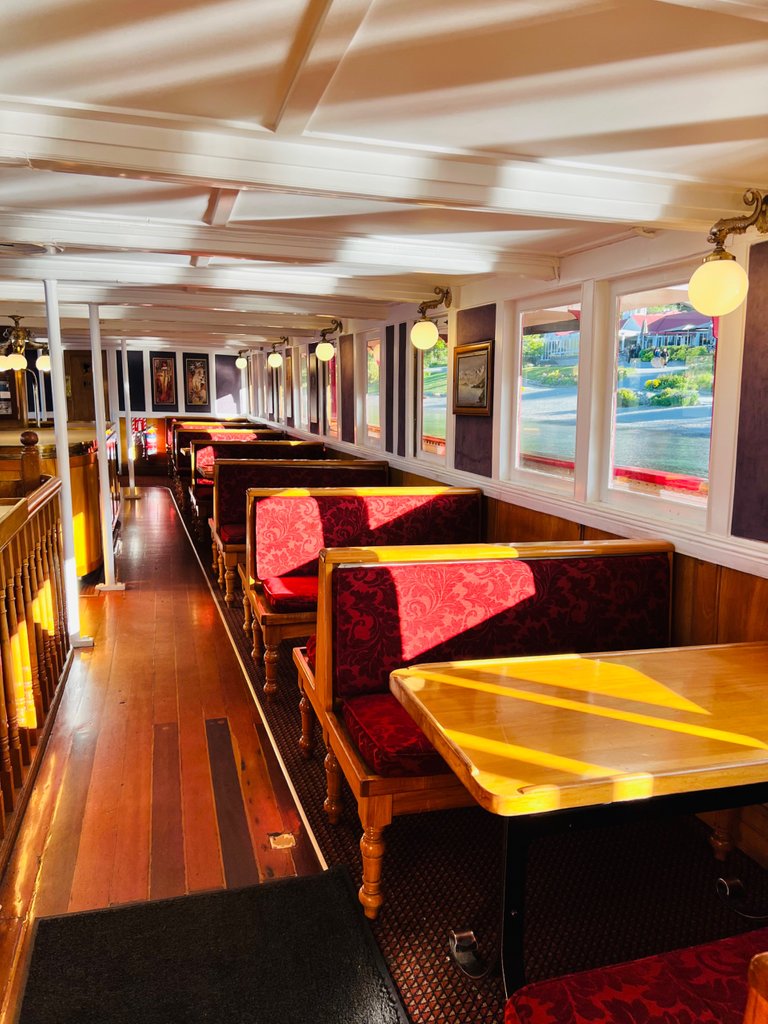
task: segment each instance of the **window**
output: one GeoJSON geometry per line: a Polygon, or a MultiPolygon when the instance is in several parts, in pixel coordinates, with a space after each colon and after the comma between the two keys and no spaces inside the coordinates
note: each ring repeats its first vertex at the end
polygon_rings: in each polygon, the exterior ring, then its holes
{"type": "Polygon", "coordinates": [[[338,362],[338,352],[327,362],[321,365],[325,365],[325,416],[326,426],[325,433],[330,436],[339,437],[338,410],[338,376],[337,372],[338,362]]]}
{"type": "Polygon", "coordinates": [[[365,439],[367,444],[374,447],[381,447],[381,416],[380,391],[381,347],[380,338],[366,341],[366,389],[365,412],[365,439]]]}
{"type": "Polygon", "coordinates": [[[308,402],[309,390],[308,365],[308,355],[306,347],[302,347],[300,352],[299,387],[299,426],[306,429],[309,424],[308,402]]]}
{"type": "Polygon", "coordinates": [[[580,333],[580,303],[524,310],[521,321],[522,356],[518,408],[519,409],[517,467],[559,477],[572,478],[574,474],[580,333]]]}
{"type": "Polygon", "coordinates": [[[687,301],[686,284],[618,296],[616,307],[615,383],[612,439],[611,488],[663,495],[697,505],[707,504],[716,336],[717,322],[695,311],[687,301]]]}
{"type": "Polygon", "coordinates": [[[445,458],[446,448],[448,356],[447,321],[437,321],[440,335],[433,349],[418,352],[418,362],[421,401],[420,416],[420,435],[419,450],[424,453],[445,458]]]}

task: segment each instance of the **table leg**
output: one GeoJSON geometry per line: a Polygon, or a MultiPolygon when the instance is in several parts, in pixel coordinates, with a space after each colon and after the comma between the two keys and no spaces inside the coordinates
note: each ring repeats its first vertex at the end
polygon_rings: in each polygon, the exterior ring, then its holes
{"type": "Polygon", "coordinates": [[[525,886],[531,833],[524,820],[511,818],[505,822],[505,873],[503,899],[503,914],[501,926],[501,943],[502,975],[505,992],[508,996],[525,984],[524,946],[525,907],[525,886]]]}

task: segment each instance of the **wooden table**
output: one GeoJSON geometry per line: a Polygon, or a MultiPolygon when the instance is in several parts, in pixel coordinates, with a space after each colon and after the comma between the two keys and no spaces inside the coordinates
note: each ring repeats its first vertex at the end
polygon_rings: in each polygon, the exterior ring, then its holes
{"type": "Polygon", "coordinates": [[[391,673],[391,689],[481,806],[508,818],[505,906],[502,928],[505,982],[509,991],[522,983],[523,895],[527,846],[534,834],[565,827],[586,826],[646,813],[693,813],[768,801],[768,642],[599,654],[487,660],[424,665],[391,673]]]}

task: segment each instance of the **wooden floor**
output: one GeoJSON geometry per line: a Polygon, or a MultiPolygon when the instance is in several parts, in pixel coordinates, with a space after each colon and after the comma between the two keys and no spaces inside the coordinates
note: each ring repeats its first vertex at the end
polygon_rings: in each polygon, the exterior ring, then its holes
{"type": "Polygon", "coordinates": [[[11,861],[0,886],[0,976],[3,988],[0,1022],[10,1022],[18,995],[18,967],[24,963],[30,922],[37,916],[59,914],[224,887],[239,887],[272,877],[315,872],[320,866],[251,697],[239,663],[167,488],[140,488],[141,501],[124,501],[117,573],[127,590],[100,595],[90,587],[81,596],[81,634],[94,637],[94,648],[75,653],[58,714],[11,861]]]}

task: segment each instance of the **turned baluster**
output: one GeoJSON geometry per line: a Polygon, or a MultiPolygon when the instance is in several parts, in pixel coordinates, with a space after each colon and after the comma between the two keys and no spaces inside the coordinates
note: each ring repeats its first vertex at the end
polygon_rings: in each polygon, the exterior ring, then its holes
{"type": "Polygon", "coordinates": [[[2,585],[5,591],[8,625],[10,637],[11,669],[12,673],[22,761],[25,766],[31,763],[30,739],[27,727],[27,707],[18,619],[17,620],[14,572],[10,563],[9,552],[7,548],[3,550],[0,562],[3,568],[2,585]]]}
{"type": "Polygon", "coordinates": [[[38,598],[45,651],[45,660],[51,682],[52,695],[58,683],[59,671],[56,662],[54,627],[50,589],[44,560],[43,529],[42,517],[38,515],[34,521],[35,544],[35,558],[38,587],[38,598]]]}
{"type": "Polygon", "coordinates": [[[69,635],[65,594],[62,566],[63,562],[62,532],[58,506],[50,502],[49,507],[52,517],[52,538],[54,579],[56,584],[57,610],[57,624],[59,638],[61,646],[62,667],[69,649],[69,635]]]}
{"type": "MultiPolygon", "coordinates": [[[[2,663],[3,686],[5,698],[13,787],[20,788],[22,784],[22,759],[21,738],[16,707],[15,688],[10,636],[11,632],[8,611],[6,604],[6,593],[5,576],[2,557],[0,560],[0,659],[2,663]]],[[[6,809],[10,811],[14,806],[13,793],[8,801],[6,797],[6,809]]]]}
{"type": "Polygon", "coordinates": [[[41,587],[38,582],[37,557],[37,542],[34,524],[29,522],[25,531],[27,550],[28,579],[34,638],[37,655],[38,671],[44,710],[47,714],[54,693],[55,685],[51,670],[50,658],[47,654],[44,634],[41,587]]]}
{"type": "Polygon", "coordinates": [[[13,585],[19,642],[19,652],[21,661],[25,706],[25,723],[30,743],[33,747],[37,742],[37,726],[42,723],[43,717],[36,663],[36,656],[31,643],[24,596],[23,577],[23,561],[19,535],[17,534],[7,549],[10,564],[13,570],[13,585]]]}
{"type": "MultiPolygon", "coordinates": [[[[11,811],[14,806],[14,784],[9,735],[9,722],[8,711],[5,696],[5,687],[3,684],[0,688],[0,792],[2,796],[0,803],[0,821],[4,833],[5,823],[5,813],[11,811]]],[[[0,679],[2,672],[2,654],[0,650],[0,679]]]]}
{"type": "Polygon", "coordinates": [[[26,527],[17,535],[18,559],[21,567],[18,578],[20,585],[20,596],[26,630],[27,646],[31,675],[31,680],[37,727],[41,727],[45,718],[46,706],[44,696],[45,683],[41,679],[41,666],[39,662],[35,620],[33,610],[32,596],[29,567],[29,546],[26,527]]]}
{"type": "Polygon", "coordinates": [[[56,547],[50,505],[45,508],[45,528],[43,536],[43,545],[44,559],[47,569],[47,577],[50,593],[55,656],[57,671],[57,676],[61,674],[65,660],[64,651],[63,627],[59,594],[59,579],[56,573],[56,547]]]}

